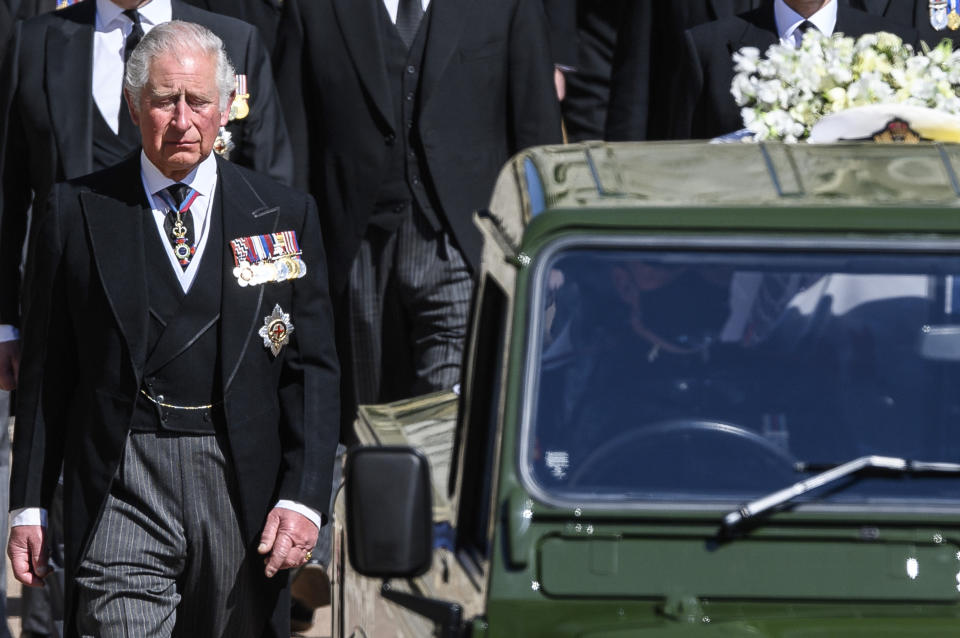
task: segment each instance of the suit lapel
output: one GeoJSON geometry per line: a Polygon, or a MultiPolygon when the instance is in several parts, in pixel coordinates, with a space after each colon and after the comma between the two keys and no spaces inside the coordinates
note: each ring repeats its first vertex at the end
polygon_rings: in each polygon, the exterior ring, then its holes
{"type": "MultiPolygon", "coordinates": [[[[865,8],[867,12],[876,15],[885,15],[886,12],[890,3],[890,0],[863,0],[865,8]]],[[[927,8],[928,3],[924,2],[917,2],[916,4],[924,8],[923,14],[927,14],[928,9],[927,8]]]]}
{"type": "Polygon", "coordinates": [[[745,28],[739,36],[731,39],[728,45],[731,54],[745,47],[757,47],[763,52],[771,45],[779,42],[779,38],[773,4],[769,2],[757,9],[741,15],[745,22],[745,28]]]}
{"type": "Polygon", "coordinates": [[[92,75],[93,41],[96,2],[83,2],[76,8],[78,21],[66,20],[61,21],[62,28],[48,30],[45,54],[46,91],[52,126],[65,176],[71,178],[89,173],[92,169],[92,75]],[[78,65],[65,63],[74,60],[86,61],[78,74],[78,65]]]}
{"type": "Polygon", "coordinates": [[[456,49],[469,12],[468,7],[473,0],[438,0],[430,3],[431,16],[424,57],[422,82],[420,87],[421,97],[421,110],[425,109],[449,62],[456,49]]]}
{"type": "Polygon", "coordinates": [[[82,192],[81,205],[89,233],[92,251],[104,290],[132,357],[135,370],[142,371],[146,357],[148,306],[146,291],[145,258],[142,244],[143,224],[148,208],[140,177],[139,166],[139,154],[127,160],[116,168],[116,179],[112,181],[121,189],[116,196],[107,196],[92,192],[82,192]]]}
{"type": "Polygon", "coordinates": [[[376,107],[383,121],[393,129],[392,105],[389,86],[384,61],[383,44],[376,35],[377,23],[381,18],[378,14],[380,0],[333,0],[333,7],[349,53],[356,69],[357,75],[376,107]]]}
{"type": "MultiPolygon", "coordinates": [[[[232,252],[229,248],[224,248],[222,283],[221,316],[223,320],[221,328],[221,363],[223,374],[224,395],[226,394],[247,348],[255,338],[263,319],[261,304],[264,291],[264,285],[241,287],[233,274],[234,263],[232,252]]],[[[237,169],[229,163],[218,158],[219,177],[220,181],[219,190],[222,195],[222,218],[223,230],[222,241],[226,244],[237,238],[267,234],[276,231],[279,218],[279,209],[268,206],[237,169]]]]}

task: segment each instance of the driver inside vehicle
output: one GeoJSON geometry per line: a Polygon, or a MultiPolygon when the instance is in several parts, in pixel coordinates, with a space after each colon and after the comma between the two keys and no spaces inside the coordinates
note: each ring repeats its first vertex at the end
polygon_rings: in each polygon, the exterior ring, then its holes
{"type": "Polygon", "coordinates": [[[549,411],[550,430],[538,432],[543,461],[556,466],[561,458],[567,467],[550,467],[554,480],[586,483],[614,481],[631,486],[655,487],[667,480],[675,482],[677,464],[694,486],[717,468],[703,460],[709,456],[725,464],[735,459],[743,468],[732,476],[730,488],[750,485],[765,476],[780,482],[792,472],[785,420],[777,390],[783,383],[776,368],[769,370],[768,338],[791,298],[813,278],[737,272],[732,267],[714,264],[692,265],[689,261],[633,258],[601,264],[570,263],[549,273],[549,281],[563,283],[554,287],[542,360],[539,410],[549,411]]]}

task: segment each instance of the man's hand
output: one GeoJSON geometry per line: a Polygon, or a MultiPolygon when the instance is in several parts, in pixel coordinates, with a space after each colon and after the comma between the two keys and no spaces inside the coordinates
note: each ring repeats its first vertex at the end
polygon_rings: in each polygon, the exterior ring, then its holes
{"type": "Polygon", "coordinates": [[[16,388],[20,357],[19,344],[19,340],[0,341],[0,390],[12,391],[16,388]]]}
{"type": "Polygon", "coordinates": [[[319,531],[314,523],[299,513],[288,509],[276,507],[268,514],[257,551],[265,555],[269,554],[265,560],[265,573],[267,577],[272,577],[280,570],[298,566],[306,562],[308,554],[316,544],[319,531]]]}
{"type": "Polygon", "coordinates": [[[32,587],[40,587],[44,585],[43,580],[51,571],[47,563],[48,553],[46,543],[46,529],[39,525],[24,525],[11,528],[7,551],[15,578],[25,585],[32,587]]]}

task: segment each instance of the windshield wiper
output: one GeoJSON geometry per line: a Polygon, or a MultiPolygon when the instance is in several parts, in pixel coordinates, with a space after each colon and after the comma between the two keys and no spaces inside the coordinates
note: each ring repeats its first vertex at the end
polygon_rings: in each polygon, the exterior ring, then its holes
{"type": "Polygon", "coordinates": [[[960,463],[911,461],[903,458],[871,455],[861,457],[836,466],[790,486],[750,502],[725,516],[722,524],[724,532],[729,533],[745,522],[820,487],[827,485],[867,469],[880,469],[902,474],[933,473],[960,474],[960,463]]]}

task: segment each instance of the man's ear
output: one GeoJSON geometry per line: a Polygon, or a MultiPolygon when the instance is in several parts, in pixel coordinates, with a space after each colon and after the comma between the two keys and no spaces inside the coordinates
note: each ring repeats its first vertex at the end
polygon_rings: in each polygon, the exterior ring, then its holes
{"type": "Polygon", "coordinates": [[[231,110],[232,104],[236,96],[236,91],[232,91],[229,98],[225,108],[220,115],[220,126],[224,126],[228,123],[231,110]]]}
{"type": "Polygon", "coordinates": [[[135,126],[139,128],[140,122],[139,114],[129,93],[125,88],[123,93],[128,110],[132,121],[135,126]]]}

